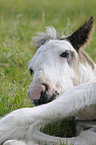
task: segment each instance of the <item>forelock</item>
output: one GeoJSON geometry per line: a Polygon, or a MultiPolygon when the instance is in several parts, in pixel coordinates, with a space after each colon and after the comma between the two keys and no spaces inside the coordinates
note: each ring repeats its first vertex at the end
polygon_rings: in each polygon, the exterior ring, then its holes
{"type": "Polygon", "coordinates": [[[46,32],[37,33],[37,36],[33,37],[33,39],[35,47],[39,48],[39,47],[50,40],[55,39],[57,39],[57,33],[54,27],[46,27],[46,32]]]}

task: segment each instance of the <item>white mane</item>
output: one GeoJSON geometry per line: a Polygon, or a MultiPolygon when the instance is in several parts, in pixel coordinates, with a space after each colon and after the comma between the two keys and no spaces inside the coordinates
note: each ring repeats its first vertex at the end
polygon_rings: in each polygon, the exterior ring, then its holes
{"type": "Polygon", "coordinates": [[[57,34],[56,30],[53,26],[51,27],[44,27],[46,28],[46,32],[44,33],[45,32],[37,33],[37,36],[33,37],[34,45],[38,48],[39,47],[48,41],[53,39],[57,39],[57,34]]]}

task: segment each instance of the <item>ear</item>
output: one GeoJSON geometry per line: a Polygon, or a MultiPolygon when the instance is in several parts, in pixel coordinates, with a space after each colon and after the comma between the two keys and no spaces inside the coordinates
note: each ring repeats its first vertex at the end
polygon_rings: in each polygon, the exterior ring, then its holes
{"type": "Polygon", "coordinates": [[[78,29],[71,35],[66,38],[67,40],[71,42],[72,46],[78,51],[80,47],[81,47],[88,42],[88,41],[90,37],[89,37],[92,30],[93,19],[95,18],[91,17],[88,22],[87,22],[78,29]]]}

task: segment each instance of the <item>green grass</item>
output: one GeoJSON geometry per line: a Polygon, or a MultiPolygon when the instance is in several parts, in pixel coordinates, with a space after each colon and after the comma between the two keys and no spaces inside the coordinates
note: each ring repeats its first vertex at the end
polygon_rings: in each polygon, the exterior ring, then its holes
{"type": "MultiPolygon", "coordinates": [[[[88,20],[91,15],[93,15],[95,19],[94,22],[94,28],[96,25],[96,0],[82,0],[78,1],[74,0],[67,1],[69,0],[58,0],[60,1],[54,0],[19,0],[0,0],[0,116],[2,116],[11,111],[20,108],[30,106],[28,107],[32,106],[28,98],[28,92],[29,86],[32,80],[32,78],[29,73],[28,68],[28,62],[32,57],[36,51],[33,47],[31,42],[33,37],[36,33],[44,30],[44,26],[51,26],[53,25],[58,31],[60,33],[64,32],[65,34],[69,34],[79,26],[87,20],[88,20]]],[[[96,63],[96,29],[92,35],[92,39],[89,45],[87,45],[85,49],[93,59],[96,63]]]]}

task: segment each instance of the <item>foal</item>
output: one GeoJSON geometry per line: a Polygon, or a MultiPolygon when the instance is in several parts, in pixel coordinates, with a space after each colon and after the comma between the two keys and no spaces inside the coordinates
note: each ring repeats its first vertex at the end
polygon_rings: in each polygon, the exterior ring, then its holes
{"type": "Polygon", "coordinates": [[[70,36],[66,36],[58,37],[56,31],[53,27],[51,28],[47,28],[46,33],[40,33],[36,38],[35,36],[36,43],[35,43],[38,48],[37,52],[31,60],[29,66],[30,73],[33,74],[33,80],[30,86],[29,91],[29,98],[31,102],[39,106],[31,108],[25,108],[16,110],[4,117],[0,121],[0,143],[6,141],[3,145],[32,145],[36,144],[43,145],[49,145],[58,144],[61,142],[65,142],[65,144],[67,140],[68,145],[72,143],[75,145],[96,145],[96,122],[92,120],[96,119],[96,65],[88,55],[80,48],[88,42],[89,38],[92,28],[93,21],[93,17],[91,17],[88,22],[87,22],[77,30],[70,36]],[[55,137],[44,134],[39,131],[41,126],[54,121],[55,120],[60,120],[69,116],[73,116],[79,121],[79,125],[77,125],[78,137],[66,138],[55,137]],[[53,98],[55,101],[50,102],[53,98]],[[85,120],[82,124],[81,120],[85,120]],[[43,103],[45,105],[39,105],[43,103]]]}

